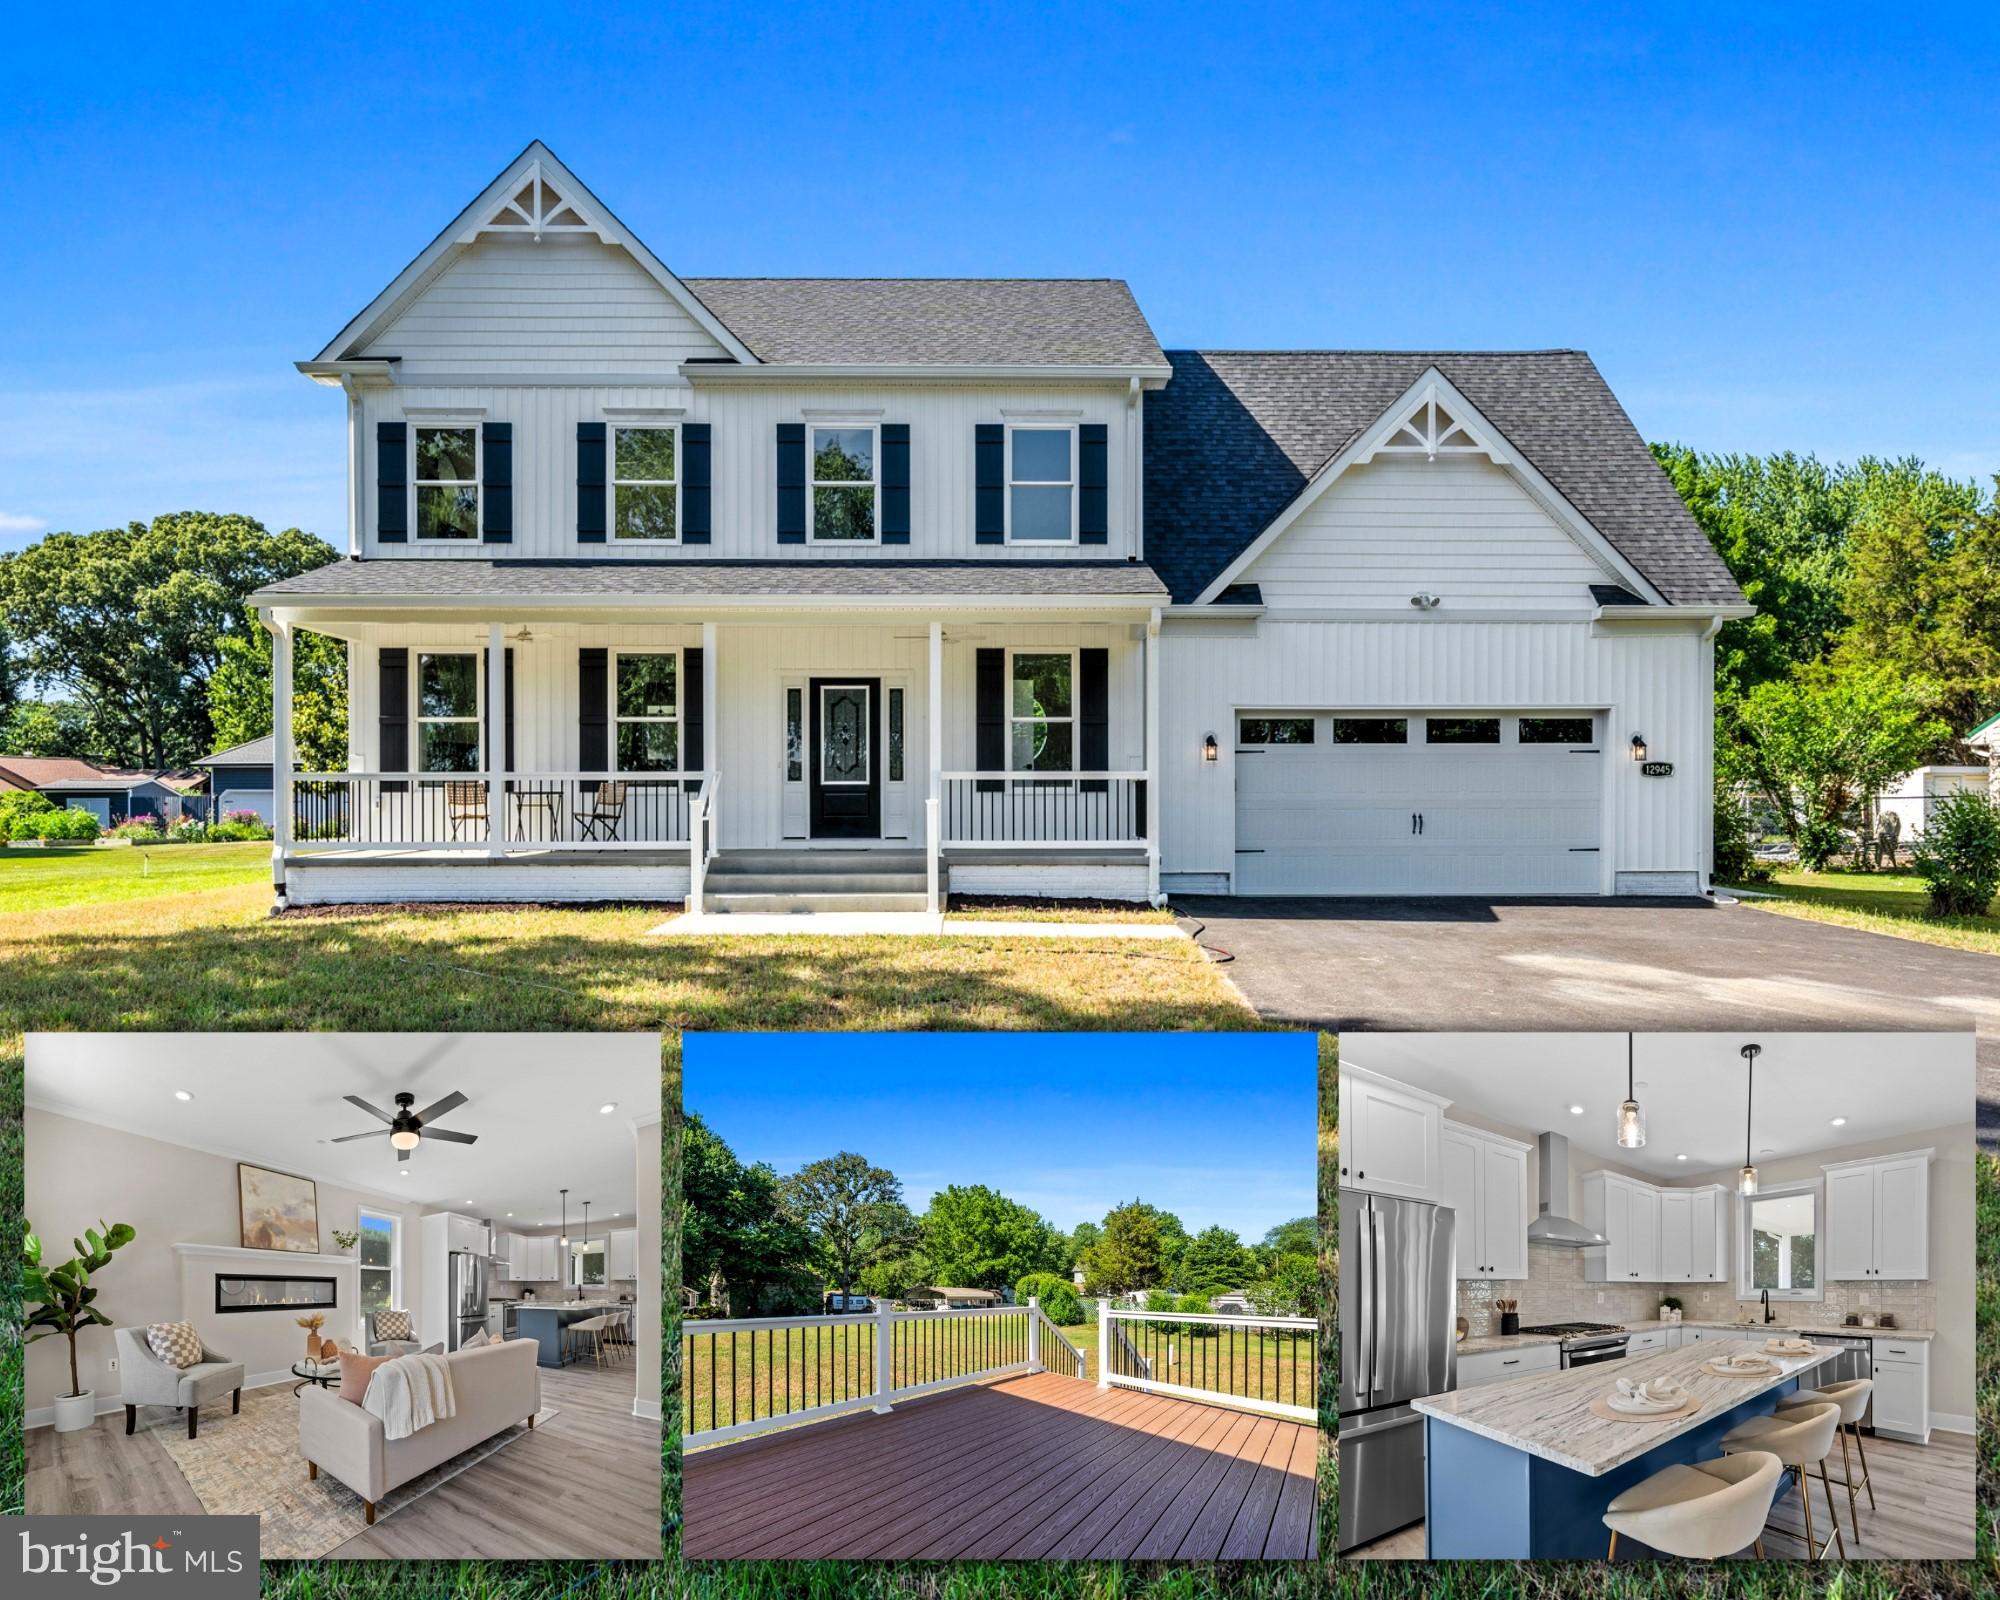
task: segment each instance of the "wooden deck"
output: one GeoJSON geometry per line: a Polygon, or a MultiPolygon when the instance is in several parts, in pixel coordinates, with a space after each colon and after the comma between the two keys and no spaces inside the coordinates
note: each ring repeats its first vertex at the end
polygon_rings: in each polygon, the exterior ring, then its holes
{"type": "Polygon", "coordinates": [[[688,1455],[684,1463],[683,1552],[688,1559],[1306,1559],[1317,1555],[1316,1429],[1292,1422],[1043,1373],[945,1392],[880,1415],[866,1412],[688,1455]]]}

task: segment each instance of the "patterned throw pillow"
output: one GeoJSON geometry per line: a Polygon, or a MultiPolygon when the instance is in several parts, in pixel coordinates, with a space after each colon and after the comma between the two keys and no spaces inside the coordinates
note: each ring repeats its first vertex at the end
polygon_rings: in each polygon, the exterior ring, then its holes
{"type": "Polygon", "coordinates": [[[480,1347],[491,1342],[485,1329],[480,1329],[462,1343],[460,1349],[470,1349],[480,1347]]]}
{"type": "Polygon", "coordinates": [[[376,1314],[376,1334],[379,1341],[406,1341],[412,1338],[409,1314],[405,1311],[383,1311],[376,1314]]]}
{"type": "Polygon", "coordinates": [[[183,1370],[199,1363],[202,1358],[202,1342],[192,1326],[184,1321],[149,1325],[145,1331],[146,1341],[155,1356],[167,1365],[183,1370]]]}

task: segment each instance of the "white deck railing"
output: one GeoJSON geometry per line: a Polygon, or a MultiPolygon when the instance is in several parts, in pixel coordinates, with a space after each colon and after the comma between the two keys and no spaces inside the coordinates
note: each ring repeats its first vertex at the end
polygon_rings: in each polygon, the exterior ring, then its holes
{"type": "Polygon", "coordinates": [[[939,828],[935,836],[949,849],[970,849],[1028,845],[1058,849],[1145,845],[1149,836],[1148,775],[1141,770],[1067,774],[1042,772],[950,771],[940,774],[939,828]]]}
{"type": "Polygon", "coordinates": [[[503,773],[299,773],[290,781],[292,846],[317,850],[372,850],[386,847],[475,851],[528,848],[598,851],[644,851],[691,842],[691,815],[712,775],[702,772],[625,776],[565,771],[503,773]]]}
{"type": "Polygon", "coordinates": [[[1122,1309],[1103,1299],[1099,1303],[1099,1388],[1121,1387],[1246,1408],[1307,1422],[1317,1419],[1319,1372],[1319,1326],[1314,1318],[1219,1315],[1122,1309]]]}
{"type": "Polygon", "coordinates": [[[717,851],[719,779],[711,778],[696,798],[692,825],[689,835],[689,889],[686,908],[691,914],[700,915],[703,910],[707,872],[717,851]]]}

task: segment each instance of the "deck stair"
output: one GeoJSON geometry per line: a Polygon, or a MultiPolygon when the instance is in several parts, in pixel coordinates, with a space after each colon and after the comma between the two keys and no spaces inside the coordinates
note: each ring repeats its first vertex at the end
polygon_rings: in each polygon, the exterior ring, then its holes
{"type": "Polygon", "coordinates": [[[704,907],[710,913],[921,912],[927,909],[927,866],[922,850],[884,849],[727,850],[716,856],[706,871],[704,907]]]}

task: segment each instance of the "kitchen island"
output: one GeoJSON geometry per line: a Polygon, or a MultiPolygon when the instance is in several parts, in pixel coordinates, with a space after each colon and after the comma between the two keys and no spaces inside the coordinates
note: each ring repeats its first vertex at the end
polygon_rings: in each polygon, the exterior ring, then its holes
{"type": "MultiPolygon", "coordinates": [[[[1682,1349],[1508,1380],[1416,1399],[1413,1408],[1425,1417],[1426,1547],[1430,1559],[1604,1559],[1609,1537],[1601,1518],[1609,1502],[1638,1482],[1669,1466],[1717,1458],[1722,1436],[1749,1417],[1774,1412],[1779,1399],[1810,1383],[1813,1370],[1839,1355],[1827,1345],[1811,1356],[1766,1356],[1778,1370],[1756,1378],[1715,1377],[1702,1371],[1704,1362],[1740,1353],[1763,1353],[1760,1339],[1708,1340],[1682,1349]],[[1592,1398],[1614,1392],[1619,1379],[1638,1383],[1666,1377],[1689,1391],[1701,1404],[1688,1415],[1645,1422],[1600,1419],[1589,1411],[1592,1398]]],[[[1790,1473],[1782,1477],[1774,1500],[1790,1487],[1790,1473]]]]}
{"type": "Polygon", "coordinates": [[[572,1359],[566,1354],[564,1331],[570,1324],[604,1314],[610,1307],[601,1302],[546,1304],[524,1301],[515,1307],[517,1337],[535,1340],[538,1346],[537,1365],[547,1368],[559,1368],[572,1359]]]}

